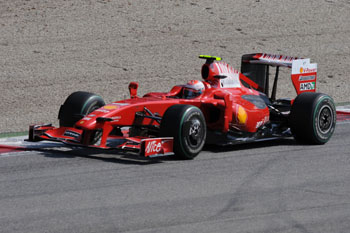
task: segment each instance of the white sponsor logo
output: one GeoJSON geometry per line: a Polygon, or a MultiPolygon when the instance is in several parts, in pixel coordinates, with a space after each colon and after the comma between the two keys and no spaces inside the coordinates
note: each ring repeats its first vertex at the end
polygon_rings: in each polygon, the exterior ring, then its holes
{"type": "Polygon", "coordinates": [[[264,116],[266,117],[262,120],[258,122],[257,121],[256,128],[258,128],[262,126],[269,121],[269,116],[264,116]]]}
{"type": "Polygon", "coordinates": [[[102,109],[98,109],[94,111],[100,112],[107,113],[109,112],[109,110],[103,109],[102,109]]]}
{"type": "Polygon", "coordinates": [[[130,104],[128,103],[111,103],[112,105],[121,106],[126,106],[130,104]]]}
{"type": "Polygon", "coordinates": [[[118,122],[121,118],[121,116],[115,116],[113,118],[112,116],[112,120],[115,122],[118,122]]]}
{"type": "Polygon", "coordinates": [[[300,83],[300,91],[310,90],[314,90],[315,88],[315,82],[308,82],[306,83],[300,83]]]}
{"type": "Polygon", "coordinates": [[[258,123],[257,121],[256,128],[258,128],[262,126],[264,122],[263,121],[259,121],[258,123]]]}
{"type": "Polygon", "coordinates": [[[68,130],[66,130],[64,134],[64,136],[76,138],[79,138],[80,134],[79,133],[68,130]]]}
{"type": "Polygon", "coordinates": [[[145,151],[146,151],[147,154],[152,153],[159,153],[161,149],[161,144],[159,141],[157,144],[157,141],[152,141],[150,142],[149,142],[147,146],[145,151]]]}

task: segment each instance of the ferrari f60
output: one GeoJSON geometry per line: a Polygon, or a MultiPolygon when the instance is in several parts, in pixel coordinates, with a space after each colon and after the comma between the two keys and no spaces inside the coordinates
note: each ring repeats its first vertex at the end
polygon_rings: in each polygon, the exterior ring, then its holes
{"type": "Polygon", "coordinates": [[[203,55],[199,57],[205,60],[201,70],[202,80],[192,80],[185,84],[175,86],[168,92],[152,92],[141,97],[137,95],[138,83],[134,82],[129,83],[130,98],[106,104],[100,96],[86,92],[74,92],[68,97],[60,108],[58,116],[59,120],[59,127],[54,127],[50,125],[31,125],[29,132],[29,140],[33,141],[46,140],[57,141],[76,146],[94,147],[106,149],[115,149],[132,151],[146,157],[153,157],[170,155],[174,154],[183,159],[191,159],[199,154],[205,143],[221,145],[237,144],[263,140],[294,136],[297,141],[306,144],[323,144],[327,142],[334,132],[336,121],[335,105],[331,97],[325,94],[316,93],[317,65],[310,63],[310,59],[304,59],[293,57],[260,53],[242,55],[240,72],[224,62],[218,57],[203,55]],[[276,98],[280,66],[291,69],[291,79],[297,94],[295,99],[276,98]],[[274,81],[270,89],[270,79],[274,81]],[[273,70],[275,75],[270,77],[273,70]]]}

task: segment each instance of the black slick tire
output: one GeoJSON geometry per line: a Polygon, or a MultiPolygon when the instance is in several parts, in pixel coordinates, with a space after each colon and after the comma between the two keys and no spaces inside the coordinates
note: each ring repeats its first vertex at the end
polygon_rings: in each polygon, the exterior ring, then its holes
{"type": "Polygon", "coordinates": [[[93,111],[105,105],[105,103],[102,97],[92,93],[80,91],[71,94],[65,101],[63,105],[61,105],[58,116],[59,122],[60,127],[74,127],[75,123],[93,111]]]}
{"type": "Polygon", "coordinates": [[[205,143],[207,130],[204,116],[200,109],[194,106],[190,105],[173,105],[167,109],[162,118],[160,129],[160,136],[165,137],[174,137],[174,143],[173,148],[176,156],[181,159],[192,159],[198,155],[202,149],[205,143]]]}
{"type": "Polygon", "coordinates": [[[334,132],[336,124],[336,110],[335,105],[333,99],[329,96],[325,94],[319,93],[306,92],[297,96],[292,106],[289,120],[291,129],[295,139],[299,142],[305,144],[323,144],[327,142],[331,137],[334,132]]]}

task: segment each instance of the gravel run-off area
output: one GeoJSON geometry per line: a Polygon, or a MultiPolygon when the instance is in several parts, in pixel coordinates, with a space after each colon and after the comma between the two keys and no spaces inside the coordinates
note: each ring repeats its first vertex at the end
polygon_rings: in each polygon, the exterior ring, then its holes
{"type": "MultiPolygon", "coordinates": [[[[173,85],[182,84],[191,79],[201,79],[200,70],[203,60],[198,59],[198,54],[207,54],[220,56],[235,68],[240,69],[240,59],[243,54],[261,52],[311,58],[311,62],[318,62],[318,77],[317,90],[332,96],[337,103],[350,101],[350,67],[349,63],[350,47],[350,0],[295,0],[291,1],[271,0],[220,0],[216,1],[200,0],[150,0],[144,1],[116,0],[1,0],[0,8],[0,133],[24,131],[33,123],[52,123],[57,125],[57,116],[59,107],[70,93],[80,90],[94,92],[104,97],[106,103],[129,97],[127,87],[130,80],[139,82],[139,95],[152,91],[168,91],[173,85]]],[[[293,98],[295,94],[287,69],[282,72],[277,96],[293,98]]]]}

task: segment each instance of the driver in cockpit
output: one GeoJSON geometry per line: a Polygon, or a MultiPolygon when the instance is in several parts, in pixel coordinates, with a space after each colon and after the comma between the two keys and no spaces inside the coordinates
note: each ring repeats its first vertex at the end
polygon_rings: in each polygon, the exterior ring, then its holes
{"type": "Polygon", "coordinates": [[[196,97],[202,94],[205,88],[205,87],[202,81],[196,80],[191,80],[183,87],[182,92],[182,98],[189,99],[195,98],[196,97]]]}

